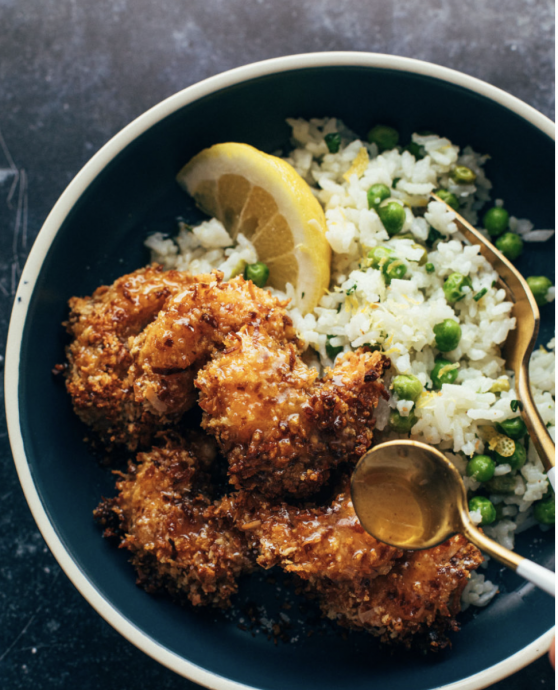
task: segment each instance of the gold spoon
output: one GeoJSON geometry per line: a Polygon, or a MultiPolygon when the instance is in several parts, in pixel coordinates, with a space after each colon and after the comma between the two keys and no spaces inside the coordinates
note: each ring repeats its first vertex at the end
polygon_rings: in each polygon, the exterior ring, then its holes
{"type": "Polygon", "coordinates": [[[534,403],[529,383],[528,363],[538,335],[540,316],[538,306],[530,289],[524,278],[502,253],[477,230],[433,192],[430,198],[446,205],[449,211],[455,214],[455,222],[460,231],[471,244],[479,245],[481,254],[493,267],[499,276],[499,282],[506,291],[508,300],[514,303],[512,313],[516,320],[516,327],[508,336],[502,353],[506,362],[506,367],[515,373],[515,388],[517,395],[523,406],[522,415],[530,437],[544,466],[553,489],[555,488],[555,445],[534,403]]]}
{"type": "Polygon", "coordinates": [[[424,443],[408,440],[396,440],[380,444],[365,454],[356,466],[351,479],[351,495],[356,514],[365,530],[380,541],[402,549],[418,550],[432,548],[455,534],[460,533],[482,550],[553,596],[555,595],[555,577],[553,572],[507,549],[488,537],[473,524],[468,510],[466,490],[459,472],[440,451],[424,443]]]}

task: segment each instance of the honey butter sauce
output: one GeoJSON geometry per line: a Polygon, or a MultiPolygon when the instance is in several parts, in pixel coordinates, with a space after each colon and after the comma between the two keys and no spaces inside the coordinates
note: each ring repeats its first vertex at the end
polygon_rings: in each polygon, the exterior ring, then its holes
{"type": "Polygon", "coordinates": [[[373,452],[364,456],[354,472],[352,483],[352,497],[355,510],[364,529],[380,541],[403,548],[416,549],[427,548],[445,539],[449,534],[454,533],[455,513],[453,509],[448,510],[448,499],[453,493],[447,483],[444,469],[428,462],[428,458],[418,457],[405,449],[395,448],[382,453],[373,452]]]}
{"type": "Polygon", "coordinates": [[[359,511],[359,518],[369,531],[379,540],[388,543],[406,544],[408,542],[415,543],[417,539],[421,539],[424,533],[424,523],[427,511],[416,495],[412,484],[396,474],[386,471],[381,470],[368,473],[362,481],[366,484],[366,493],[367,497],[359,511]]]}

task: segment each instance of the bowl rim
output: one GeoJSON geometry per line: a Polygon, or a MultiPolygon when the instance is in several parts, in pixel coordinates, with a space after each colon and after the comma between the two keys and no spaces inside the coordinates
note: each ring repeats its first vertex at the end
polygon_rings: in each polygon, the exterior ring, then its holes
{"type": "MultiPolygon", "coordinates": [[[[529,122],[554,140],[554,122],[518,98],[475,77],[432,63],[411,58],[378,53],[338,51],[283,56],[244,65],[207,78],[176,93],[150,108],[113,136],[83,167],[68,185],[50,212],[38,234],[25,264],[15,296],[8,332],[5,368],[5,402],[8,432],[15,465],[24,494],[38,528],[57,561],[78,591],[107,622],[129,641],[149,656],[180,675],[212,690],[259,690],[250,685],[228,679],[191,662],[168,649],[141,630],[112,605],[89,580],[63,544],[42,504],[26,456],[19,418],[19,361],[23,333],[32,294],[46,255],[60,227],[81,195],[110,161],[135,139],[158,122],[184,106],[227,87],[276,73],[312,68],[343,66],[379,68],[408,72],[435,78],[470,90],[502,105],[529,122]]],[[[470,677],[442,686],[437,690],[480,690],[514,673],[538,658],[548,650],[554,633],[552,628],[528,645],[506,659],[470,677]]]]}

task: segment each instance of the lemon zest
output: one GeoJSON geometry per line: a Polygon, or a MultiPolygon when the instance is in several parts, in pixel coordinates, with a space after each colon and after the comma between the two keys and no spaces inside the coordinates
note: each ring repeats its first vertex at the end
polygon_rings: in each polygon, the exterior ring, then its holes
{"type": "Polygon", "coordinates": [[[456,369],[460,368],[460,362],[450,364],[446,365],[441,368],[438,374],[438,378],[440,378],[445,374],[456,369]]]}
{"type": "Polygon", "coordinates": [[[415,405],[417,409],[424,408],[433,398],[437,397],[437,393],[433,392],[423,391],[420,395],[415,405]]]}
{"type": "Polygon", "coordinates": [[[501,392],[508,392],[510,389],[510,383],[509,379],[505,374],[496,379],[490,388],[490,392],[494,393],[501,392]]]}
{"type": "Polygon", "coordinates": [[[351,177],[356,174],[358,178],[362,177],[368,166],[369,162],[369,157],[367,149],[363,147],[361,147],[350,167],[344,174],[343,177],[348,183],[351,177]]]}

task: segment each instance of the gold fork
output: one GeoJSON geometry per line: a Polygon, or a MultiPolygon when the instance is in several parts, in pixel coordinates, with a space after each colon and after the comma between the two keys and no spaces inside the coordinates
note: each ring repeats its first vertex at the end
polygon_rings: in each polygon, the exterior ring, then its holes
{"type": "Polygon", "coordinates": [[[551,484],[554,490],[555,445],[536,408],[530,388],[528,366],[530,357],[538,335],[540,316],[538,306],[530,289],[524,278],[505,256],[476,229],[435,194],[431,193],[431,199],[445,204],[450,212],[455,213],[455,222],[462,234],[473,244],[479,245],[481,254],[493,267],[499,276],[499,282],[506,291],[508,299],[513,303],[512,313],[516,320],[516,328],[510,332],[503,349],[506,367],[514,372],[516,393],[523,406],[522,413],[530,437],[544,466],[551,484]]]}

